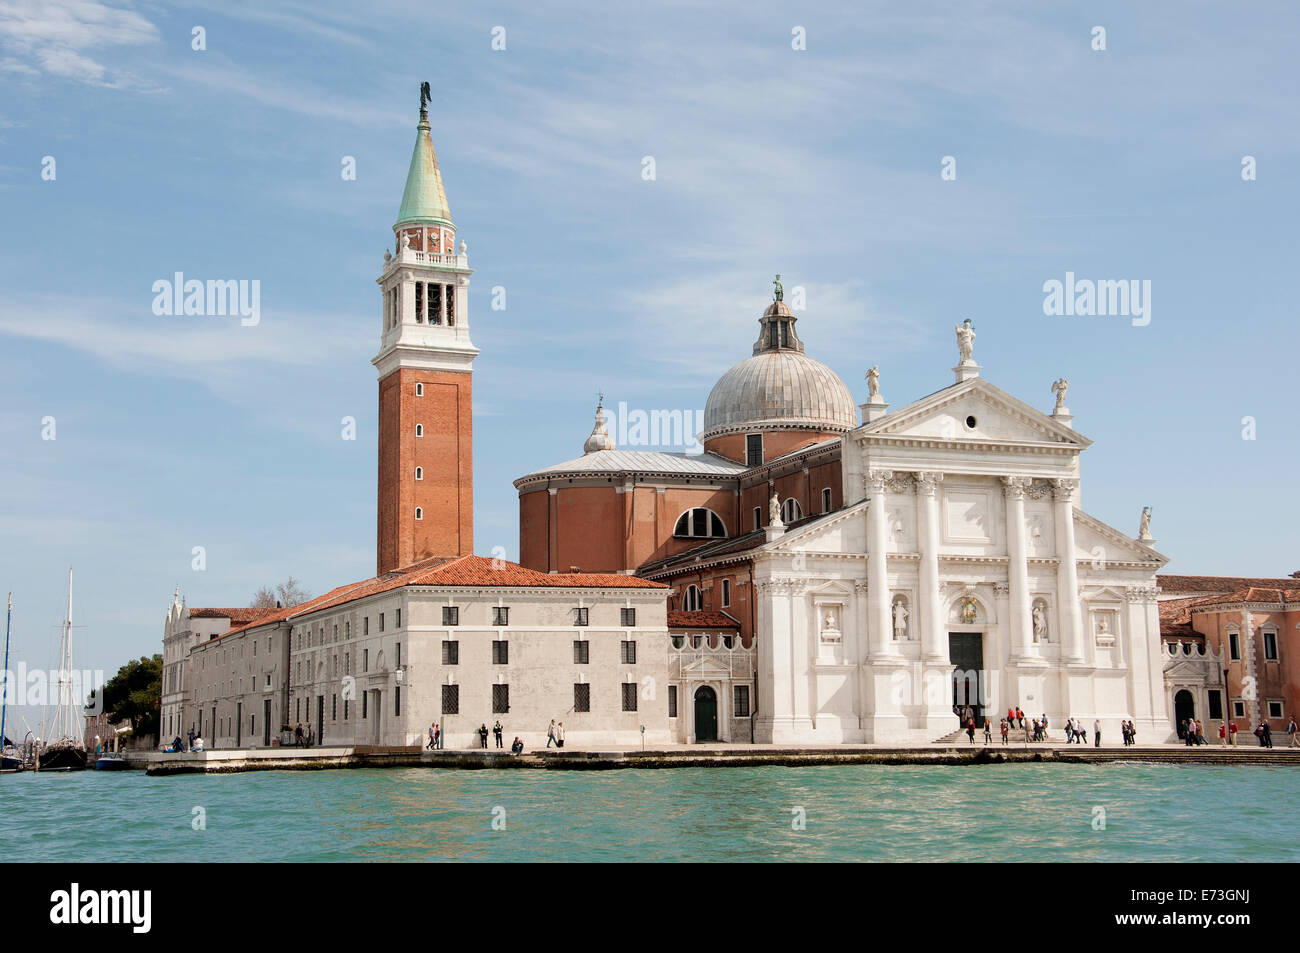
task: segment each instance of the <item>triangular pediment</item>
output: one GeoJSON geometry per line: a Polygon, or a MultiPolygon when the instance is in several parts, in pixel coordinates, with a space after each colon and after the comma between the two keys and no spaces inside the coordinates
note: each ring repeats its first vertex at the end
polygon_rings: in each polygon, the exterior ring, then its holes
{"type": "Polygon", "coordinates": [[[732,676],[728,667],[704,655],[704,657],[682,666],[681,672],[683,676],[687,675],[698,678],[724,678],[732,676]]]}
{"type": "Polygon", "coordinates": [[[865,516],[867,501],[864,500],[794,530],[788,531],[781,537],[760,547],[755,553],[796,553],[811,554],[816,553],[839,554],[865,551],[865,516]]]}
{"type": "Polygon", "coordinates": [[[929,439],[970,443],[1020,444],[1028,446],[1050,445],[1081,450],[1090,445],[1090,440],[1054,418],[1005,392],[981,378],[973,378],[937,392],[851,431],[850,437],[869,440],[873,437],[929,439]]]}
{"type": "Polygon", "coordinates": [[[1101,567],[1109,563],[1148,566],[1153,570],[1166,564],[1169,559],[1158,552],[1094,517],[1075,508],[1074,513],[1076,552],[1077,558],[1083,560],[1091,559],[1101,567]]]}

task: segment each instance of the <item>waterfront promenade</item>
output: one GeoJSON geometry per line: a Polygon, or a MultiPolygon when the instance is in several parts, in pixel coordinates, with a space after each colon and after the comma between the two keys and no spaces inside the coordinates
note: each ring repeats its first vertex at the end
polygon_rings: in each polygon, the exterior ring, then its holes
{"type": "Polygon", "coordinates": [[[1300,748],[1166,744],[1141,746],[1105,745],[1098,747],[1062,743],[972,744],[944,742],[910,747],[875,745],[795,746],[716,743],[635,748],[538,749],[516,756],[500,749],[424,750],[416,746],[225,749],[184,754],[127,753],[128,764],[151,775],[241,772],[267,770],[316,770],[336,768],[421,767],[468,770],[497,769],[604,770],[631,768],[724,767],[772,765],[793,766],[849,764],[946,765],[1033,763],[1090,764],[1125,761],[1151,763],[1300,765],[1300,748]]]}

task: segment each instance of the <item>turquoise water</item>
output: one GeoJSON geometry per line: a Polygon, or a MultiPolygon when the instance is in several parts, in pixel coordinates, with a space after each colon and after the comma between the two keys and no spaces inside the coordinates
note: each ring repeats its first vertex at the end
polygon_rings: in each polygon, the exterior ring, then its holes
{"type": "Polygon", "coordinates": [[[1300,771],[1288,767],[1117,765],[866,766],[576,771],[347,770],[149,778],[138,772],[0,776],[0,857],[18,861],[676,861],[1300,861],[1300,836],[1293,808],[1300,800],[1300,771]],[[1105,830],[1093,830],[1096,807],[1105,810],[1105,830]],[[796,807],[806,814],[806,829],[793,830],[796,807]],[[195,808],[202,808],[206,829],[194,830],[195,808]],[[505,830],[493,830],[494,817],[504,819],[505,830]]]}

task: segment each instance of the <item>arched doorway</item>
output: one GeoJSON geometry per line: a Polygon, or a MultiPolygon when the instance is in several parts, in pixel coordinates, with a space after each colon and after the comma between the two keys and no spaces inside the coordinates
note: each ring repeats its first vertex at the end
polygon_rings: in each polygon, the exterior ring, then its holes
{"type": "Polygon", "coordinates": [[[696,691],[694,698],[695,722],[695,738],[696,742],[717,741],[717,695],[711,687],[703,686],[696,691]]]}
{"type": "Polygon", "coordinates": [[[1193,696],[1191,692],[1185,689],[1177,692],[1174,697],[1174,704],[1175,708],[1174,719],[1180,739],[1185,738],[1186,734],[1184,722],[1195,716],[1195,709],[1193,696]]]}

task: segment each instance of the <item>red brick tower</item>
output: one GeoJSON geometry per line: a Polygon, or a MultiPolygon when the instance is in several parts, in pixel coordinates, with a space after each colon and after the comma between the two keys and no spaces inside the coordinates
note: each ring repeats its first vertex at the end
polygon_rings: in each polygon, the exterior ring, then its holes
{"type": "Polygon", "coordinates": [[[422,94],[417,139],[395,228],[397,255],[387,259],[378,282],[382,291],[380,352],[372,361],[379,373],[377,572],[381,574],[431,556],[456,556],[473,553],[471,364],[478,352],[470,340],[467,307],[469,276],[464,242],[456,253],[455,232],[431,138],[426,105],[427,92],[422,94]]]}

